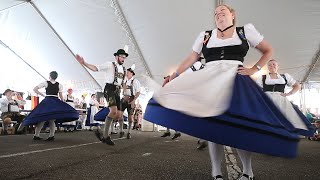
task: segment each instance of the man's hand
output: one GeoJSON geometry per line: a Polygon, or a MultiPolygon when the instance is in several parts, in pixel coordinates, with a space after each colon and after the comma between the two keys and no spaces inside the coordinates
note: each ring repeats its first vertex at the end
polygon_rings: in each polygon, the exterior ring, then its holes
{"type": "Polygon", "coordinates": [[[76,56],[76,60],[81,64],[83,65],[85,62],[83,58],[82,56],[81,58],[81,56],[77,54],[76,56]]]}

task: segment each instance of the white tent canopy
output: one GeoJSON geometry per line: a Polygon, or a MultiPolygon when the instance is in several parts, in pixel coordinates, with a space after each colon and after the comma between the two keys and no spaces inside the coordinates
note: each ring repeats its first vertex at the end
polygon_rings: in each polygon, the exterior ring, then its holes
{"type": "MultiPolygon", "coordinates": [[[[33,87],[46,79],[50,71],[55,70],[59,73],[58,81],[63,83],[67,87],[82,90],[95,90],[102,89],[104,85],[104,73],[90,72],[79,64],[75,58],[75,54],[79,54],[85,58],[87,62],[98,65],[108,61],[113,61],[113,53],[128,44],[130,54],[125,63],[128,68],[135,63],[137,78],[143,82],[143,75],[149,76],[155,79],[160,83],[165,75],[172,73],[184,57],[191,51],[191,47],[195,39],[202,30],[214,29],[213,14],[214,8],[217,2],[212,0],[113,0],[24,0],[0,0],[0,38],[2,46],[0,46],[0,91],[9,88],[24,91],[30,91],[33,87]]],[[[230,5],[236,10],[238,26],[251,23],[264,35],[265,39],[271,43],[275,51],[273,58],[277,59],[281,67],[281,71],[291,74],[296,79],[303,82],[310,81],[320,81],[319,41],[320,37],[320,0],[286,0],[278,1],[250,0],[244,1],[226,0],[225,3],[230,5]]],[[[251,50],[245,61],[245,65],[251,66],[259,59],[259,52],[251,50]]]]}

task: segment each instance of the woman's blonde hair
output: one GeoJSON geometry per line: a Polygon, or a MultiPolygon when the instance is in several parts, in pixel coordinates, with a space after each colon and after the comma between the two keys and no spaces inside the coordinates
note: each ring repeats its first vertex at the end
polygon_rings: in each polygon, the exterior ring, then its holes
{"type": "Polygon", "coordinates": [[[226,7],[234,16],[234,18],[232,22],[233,22],[233,25],[235,25],[236,21],[236,17],[235,10],[228,5],[224,4],[221,4],[219,5],[215,8],[222,6],[226,7]]]}

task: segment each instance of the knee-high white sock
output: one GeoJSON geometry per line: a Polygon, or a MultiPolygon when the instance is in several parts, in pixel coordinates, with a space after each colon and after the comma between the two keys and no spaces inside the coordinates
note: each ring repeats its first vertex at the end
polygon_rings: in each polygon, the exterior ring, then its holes
{"type": "Polygon", "coordinates": [[[241,160],[243,168],[243,173],[249,175],[249,176],[253,176],[253,174],[251,162],[252,153],[251,152],[239,149],[237,149],[237,152],[241,160]]]}
{"type": "Polygon", "coordinates": [[[125,119],[121,118],[119,120],[120,132],[123,132],[123,128],[124,120],[125,119]]]}
{"type": "Polygon", "coordinates": [[[107,138],[109,135],[110,126],[111,126],[113,120],[111,120],[113,119],[107,116],[105,122],[104,130],[103,135],[104,138],[107,138]]]}
{"type": "Polygon", "coordinates": [[[221,168],[222,159],[224,158],[224,146],[222,145],[211,142],[208,143],[210,157],[212,165],[212,177],[219,175],[222,175],[221,168]]]}
{"type": "Polygon", "coordinates": [[[166,131],[168,133],[170,133],[170,129],[168,127],[166,131]]]}
{"type": "Polygon", "coordinates": [[[34,137],[35,136],[39,137],[40,136],[40,132],[45,122],[43,122],[45,121],[41,122],[36,125],[34,137]]]}
{"type": "Polygon", "coordinates": [[[8,125],[3,123],[3,130],[5,130],[6,131],[8,127],[8,125]]]}
{"type": "Polygon", "coordinates": [[[114,126],[115,122],[113,120],[111,127],[111,132],[114,132],[114,128],[115,130],[114,126]]]}
{"type": "Polygon", "coordinates": [[[131,133],[132,126],[133,122],[129,122],[128,131],[128,133],[131,133]]]}
{"type": "Polygon", "coordinates": [[[55,120],[50,120],[49,122],[49,126],[50,130],[49,137],[53,137],[55,133],[55,129],[56,125],[55,124],[55,120]]]}

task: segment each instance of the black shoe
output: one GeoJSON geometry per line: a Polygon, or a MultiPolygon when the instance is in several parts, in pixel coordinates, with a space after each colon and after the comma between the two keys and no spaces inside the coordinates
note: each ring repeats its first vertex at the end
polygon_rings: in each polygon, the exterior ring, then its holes
{"type": "Polygon", "coordinates": [[[127,139],[131,139],[131,137],[130,133],[127,133],[127,139]]]}
{"type": "Polygon", "coordinates": [[[181,133],[175,133],[173,137],[172,136],[172,140],[173,140],[181,136],[181,133]]]}
{"type": "Polygon", "coordinates": [[[207,147],[208,143],[207,145],[207,141],[204,141],[200,142],[198,147],[197,148],[198,150],[202,150],[207,147]]]}
{"type": "Polygon", "coordinates": [[[120,132],[120,134],[119,138],[122,138],[124,136],[124,132],[120,132]]]}
{"type": "Polygon", "coordinates": [[[43,138],[37,136],[33,136],[33,140],[42,140],[43,138]]]}
{"type": "Polygon", "coordinates": [[[99,141],[102,141],[101,134],[98,129],[95,131],[95,136],[97,137],[99,141]]]}
{"type": "Polygon", "coordinates": [[[3,133],[3,135],[8,135],[8,134],[7,130],[4,130],[3,133]]]}
{"type": "Polygon", "coordinates": [[[48,138],[44,141],[54,141],[55,137],[54,139],[54,136],[48,138]]]}
{"type": "Polygon", "coordinates": [[[109,135],[107,138],[102,138],[102,143],[104,143],[110,145],[115,145],[115,144],[111,139],[109,135]]]}
{"type": "Polygon", "coordinates": [[[255,180],[254,176],[250,176],[246,174],[242,174],[238,179],[238,180],[243,179],[245,179],[241,177],[245,177],[246,180],[255,180]]]}
{"type": "Polygon", "coordinates": [[[216,175],[218,176],[215,176],[211,179],[214,180],[223,180],[223,177],[220,175],[216,175]]]}
{"type": "Polygon", "coordinates": [[[166,137],[171,135],[171,133],[170,132],[166,132],[160,137],[166,137]]]}
{"type": "Polygon", "coordinates": [[[117,134],[117,132],[111,132],[111,134],[117,134]]]}

